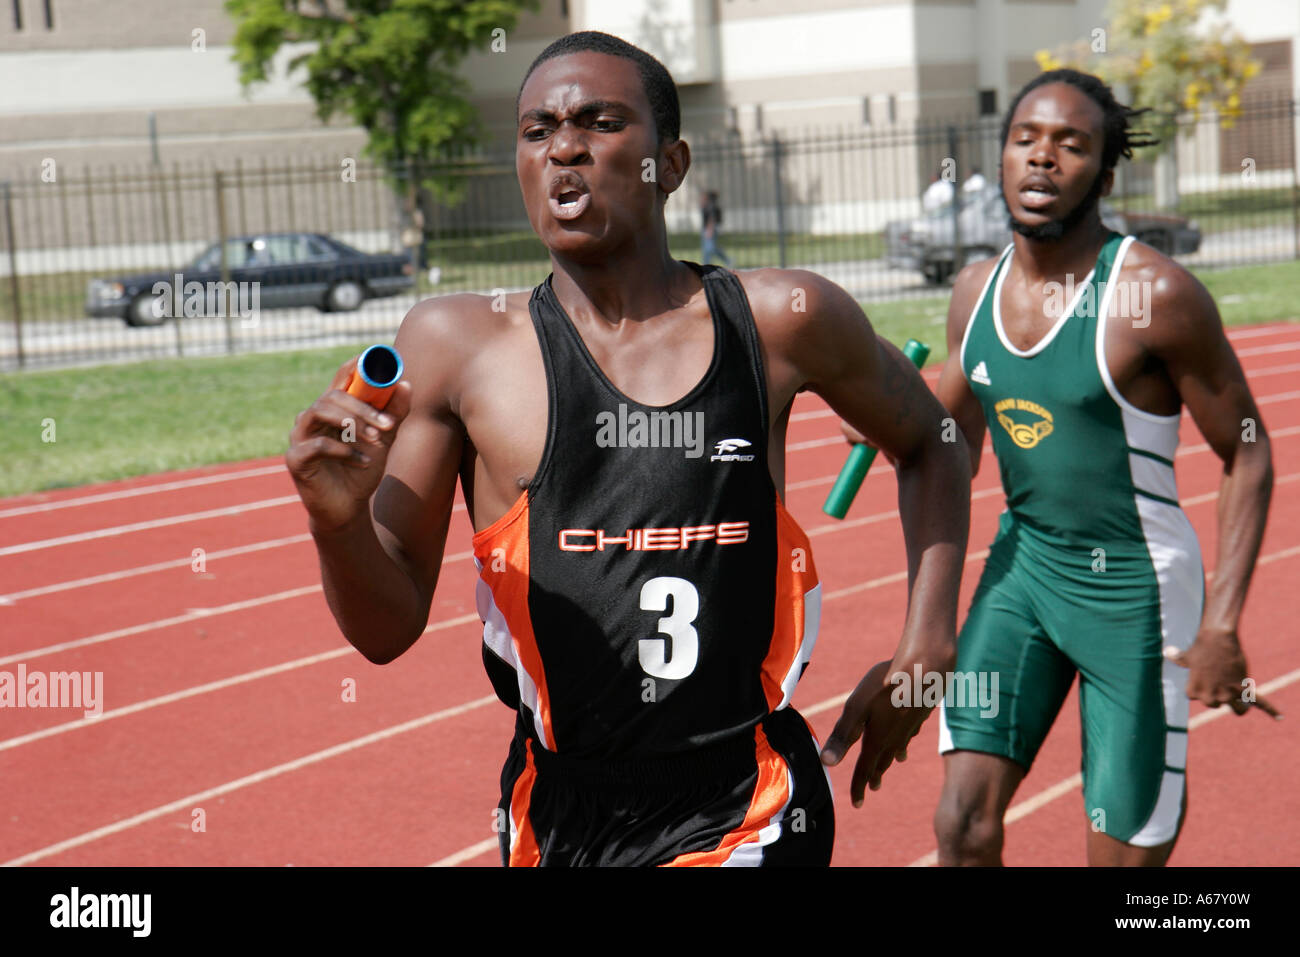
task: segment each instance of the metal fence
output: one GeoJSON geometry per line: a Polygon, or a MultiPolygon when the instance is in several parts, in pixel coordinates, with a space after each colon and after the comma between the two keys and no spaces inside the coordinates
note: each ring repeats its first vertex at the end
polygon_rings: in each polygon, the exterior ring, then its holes
{"type": "MultiPolygon", "coordinates": [[[[0,183],[0,370],[350,343],[391,337],[406,312],[419,298],[453,292],[527,289],[545,278],[550,264],[522,206],[512,155],[443,157],[415,178],[442,183],[441,191],[417,190],[420,228],[412,234],[406,175],[345,158],[300,158],[271,162],[67,170],[50,161],[28,179],[0,183]],[[358,289],[341,289],[317,270],[326,250],[317,242],[272,234],[325,234],[368,254],[399,252],[409,263],[400,282],[357,279],[358,289]],[[251,314],[204,296],[181,297],[205,251],[223,283],[239,284],[246,253],[277,265],[251,282],[262,294],[251,314]],[[113,293],[144,273],[155,273],[178,288],[150,315],[137,303],[141,325],[103,314],[113,293]]],[[[864,300],[943,294],[942,281],[966,258],[983,254],[992,241],[952,205],[926,216],[921,198],[935,172],[950,180],[957,196],[975,168],[996,183],[999,119],[988,117],[949,122],[744,136],[733,133],[691,141],[693,162],[687,182],[666,205],[671,250],[679,258],[700,259],[700,190],[717,190],[723,213],[720,244],[738,268],[776,265],[816,269],[864,300]],[[917,243],[917,236],[941,237],[944,221],[955,221],[958,238],[917,243]]],[[[1106,208],[1145,240],[1167,248],[1191,267],[1228,267],[1300,259],[1300,175],[1296,164],[1299,108],[1293,99],[1248,108],[1228,126],[1215,117],[1182,121],[1175,149],[1163,160],[1122,161],[1106,208]]],[[[989,218],[993,236],[1005,236],[1005,211],[989,218]]]]}

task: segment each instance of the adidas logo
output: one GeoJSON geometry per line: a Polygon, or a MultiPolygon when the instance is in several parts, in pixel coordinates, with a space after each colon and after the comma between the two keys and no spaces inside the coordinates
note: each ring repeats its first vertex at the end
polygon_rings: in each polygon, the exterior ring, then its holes
{"type": "Polygon", "coordinates": [[[985,385],[992,385],[985,362],[981,360],[972,371],[970,376],[971,380],[977,383],[985,385]]]}

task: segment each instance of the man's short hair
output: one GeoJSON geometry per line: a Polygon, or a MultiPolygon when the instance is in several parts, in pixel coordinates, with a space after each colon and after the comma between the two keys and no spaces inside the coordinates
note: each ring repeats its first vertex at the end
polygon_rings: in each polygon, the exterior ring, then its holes
{"type": "Polygon", "coordinates": [[[1095,102],[1103,112],[1103,132],[1102,171],[1113,169],[1121,155],[1131,160],[1134,148],[1156,145],[1160,142],[1146,132],[1130,129],[1130,119],[1149,112],[1149,108],[1133,109],[1118,102],[1110,88],[1098,77],[1072,69],[1065,68],[1044,72],[1027,83],[1014,97],[1003,119],[1000,140],[1000,148],[1005,148],[1013,116],[1024,97],[1037,88],[1052,83],[1062,83],[1075,87],[1095,102]]]}
{"type": "Polygon", "coordinates": [[[673,79],[661,62],[645,51],[617,37],[597,31],[582,31],[569,34],[554,41],[541,52],[529,67],[521,83],[516,102],[517,115],[523,88],[531,74],[543,63],[557,57],[583,52],[596,52],[630,60],[637,66],[645,94],[650,104],[660,142],[677,140],[680,136],[680,108],[677,90],[673,79]]]}

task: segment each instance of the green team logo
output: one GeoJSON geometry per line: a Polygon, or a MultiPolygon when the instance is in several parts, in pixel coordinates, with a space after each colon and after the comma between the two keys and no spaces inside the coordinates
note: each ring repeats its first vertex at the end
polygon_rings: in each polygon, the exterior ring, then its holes
{"type": "Polygon", "coordinates": [[[998,421],[1018,447],[1026,449],[1032,448],[1053,431],[1053,416],[1049,411],[1036,403],[1025,399],[1007,398],[996,403],[995,408],[998,421]],[[1011,412],[1022,413],[1013,417],[1011,412]]]}

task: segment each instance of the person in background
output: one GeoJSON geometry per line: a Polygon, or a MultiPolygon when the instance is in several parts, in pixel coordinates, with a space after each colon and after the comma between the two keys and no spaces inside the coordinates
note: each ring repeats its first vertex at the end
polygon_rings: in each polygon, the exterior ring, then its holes
{"type": "Polygon", "coordinates": [[[700,191],[700,207],[702,219],[701,246],[701,263],[707,265],[715,258],[719,259],[729,268],[733,268],[734,264],[732,260],[718,244],[717,236],[722,217],[717,191],[700,191]]]}
{"type": "Polygon", "coordinates": [[[987,181],[982,174],[979,166],[972,166],[971,170],[971,174],[965,181],[962,186],[962,194],[968,194],[978,193],[986,187],[987,181]]]}
{"type": "Polygon", "coordinates": [[[943,177],[939,172],[932,174],[930,184],[925,191],[922,198],[923,211],[928,214],[937,211],[952,202],[955,190],[951,181],[943,177]]]}

